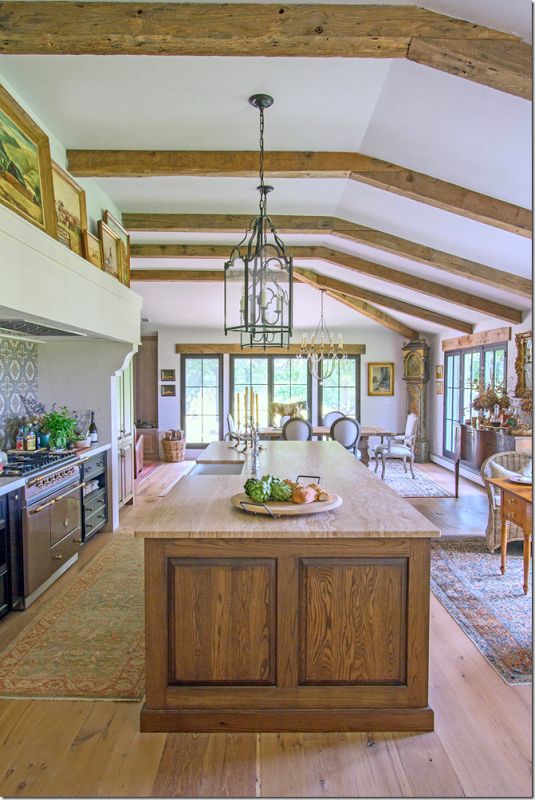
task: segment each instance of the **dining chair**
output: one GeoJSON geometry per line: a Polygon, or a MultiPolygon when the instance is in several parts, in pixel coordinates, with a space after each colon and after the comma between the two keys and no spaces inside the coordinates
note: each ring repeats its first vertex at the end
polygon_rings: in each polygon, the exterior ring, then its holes
{"type": "Polygon", "coordinates": [[[288,420],[292,418],[290,415],[285,415],[281,417],[280,422],[280,427],[283,427],[288,420]]]}
{"type": "Polygon", "coordinates": [[[290,441],[310,441],[312,437],[312,428],[309,422],[299,417],[292,417],[285,422],[282,429],[282,439],[290,441]]]}
{"type": "Polygon", "coordinates": [[[415,441],[418,425],[418,416],[412,412],[407,418],[405,432],[391,436],[386,437],[387,441],[375,447],[374,455],[375,457],[375,472],[377,472],[380,457],[382,465],[381,479],[384,479],[386,464],[387,459],[402,459],[405,473],[407,472],[407,460],[409,463],[410,470],[413,480],[416,477],[413,469],[415,441]]]}
{"type": "Polygon", "coordinates": [[[227,427],[228,429],[225,435],[225,439],[239,441],[240,437],[237,431],[233,416],[229,413],[227,416],[227,427]]]}
{"type": "Polygon", "coordinates": [[[323,419],[323,426],[331,428],[332,425],[336,420],[345,416],[342,412],[338,411],[331,411],[326,414],[323,419]]]}
{"type": "Polygon", "coordinates": [[[353,418],[342,415],[342,416],[334,420],[331,426],[330,433],[331,438],[341,444],[344,448],[353,452],[356,456],[360,455],[357,448],[358,443],[360,436],[360,423],[353,418]]]}

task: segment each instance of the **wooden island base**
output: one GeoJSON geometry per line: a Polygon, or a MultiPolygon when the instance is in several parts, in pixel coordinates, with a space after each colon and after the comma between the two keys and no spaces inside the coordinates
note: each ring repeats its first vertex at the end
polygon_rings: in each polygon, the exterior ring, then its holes
{"type": "MultiPolygon", "coordinates": [[[[432,731],[434,714],[428,706],[428,647],[430,583],[430,542],[439,532],[434,526],[335,442],[268,443],[263,469],[271,475],[321,475],[323,484],[344,499],[341,507],[312,516],[272,518],[247,514],[231,506],[229,498],[244,485],[242,475],[209,475],[184,477],[136,535],[145,538],[146,656],[146,701],[141,714],[141,731],[432,731]]],[[[205,457],[220,458],[230,452],[226,443],[208,447],[205,457]]]]}

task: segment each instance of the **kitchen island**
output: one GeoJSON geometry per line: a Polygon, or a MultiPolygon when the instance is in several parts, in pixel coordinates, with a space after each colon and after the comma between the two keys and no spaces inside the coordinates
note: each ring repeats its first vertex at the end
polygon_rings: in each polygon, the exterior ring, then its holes
{"type": "Polygon", "coordinates": [[[322,486],[342,496],[343,504],[333,511],[310,516],[273,519],[232,508],[229,497],[241,491],[252,461],[222,442],[208,446],[201,461],[222,474],[199,473],[184,477],[156,508],[135,536],[145,539],[146,649],[146,700],[141,713],[142,731],[432,731],[434,714],[428,705],[428,672],[430,540],[440,535],[438,529],[335,442],[269,442],[260,453],[261,472],[294,479],[300,474],[320,477],[322,486]]]}

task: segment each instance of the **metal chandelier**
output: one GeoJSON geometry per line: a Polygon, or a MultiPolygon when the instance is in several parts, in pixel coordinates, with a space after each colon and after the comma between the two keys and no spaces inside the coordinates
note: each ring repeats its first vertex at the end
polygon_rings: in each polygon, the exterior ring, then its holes
{"type": "Polygon", "coordinates": [[[339,334],[337,341],[326,325],[324,315],[324,297],[325,291],[321,289],[321,305],[320,320],[309,341],[304,333],[302,337],[298,358],[306,358],[310,374],[321,383],[331,377],[338,362],[347,359],[347,355],[344,351],[342,334],[339,334]]]}
{"type": "Polygon", "coordinates": [[[293,278],[292,257],[287,252],[267,211],[267,196],[274,188],[264,183],[264,111],[273,104],[273,98],[265,94],[255,94],[248,101],[260,111],[259,175],[261,184],[257,187],[260,194],[259,215],[252,219],[242,241],[234,247],[224,267],[225,333],[236,330],[241,334],[241,348],[288,348],[292,331],[293,278]]]}

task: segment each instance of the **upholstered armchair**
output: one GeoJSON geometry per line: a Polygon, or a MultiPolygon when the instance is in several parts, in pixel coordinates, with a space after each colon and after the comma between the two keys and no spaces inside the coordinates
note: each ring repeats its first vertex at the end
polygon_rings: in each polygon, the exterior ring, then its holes
{"type": "MultiPolygon", "coordinates": [[[[494,552],[501,545],[501,491],[489,483],[487,479],[492,477],[490,463],[493,462],[504,468],[513,472],[518,472],[528,465],[533,455],[528,452],[507,451],[494,454],[482,463],[480,471],[488,496],[489,510],[486,532],[487,547],[490,552],[494,552]]],[[[522,528],[507,520],[507,541],[524,540],[522,528]]]]}
{"type": "Polygon", "coordinates": [[[410,470],[413,480],[415,476],[413,468],[415,442],[418,425],[418,418],[416,414],[410,413],[407,418],[405,432],[392,436],[388,436],[385,443],[376,446],[374,453],[375,457],[375,472],[377,472],[380,457],[382,466],[381,479],[384,479],[387,459],[402,459],[405,472],[407,472],[407,460],[409,463],[410,470]]]}

